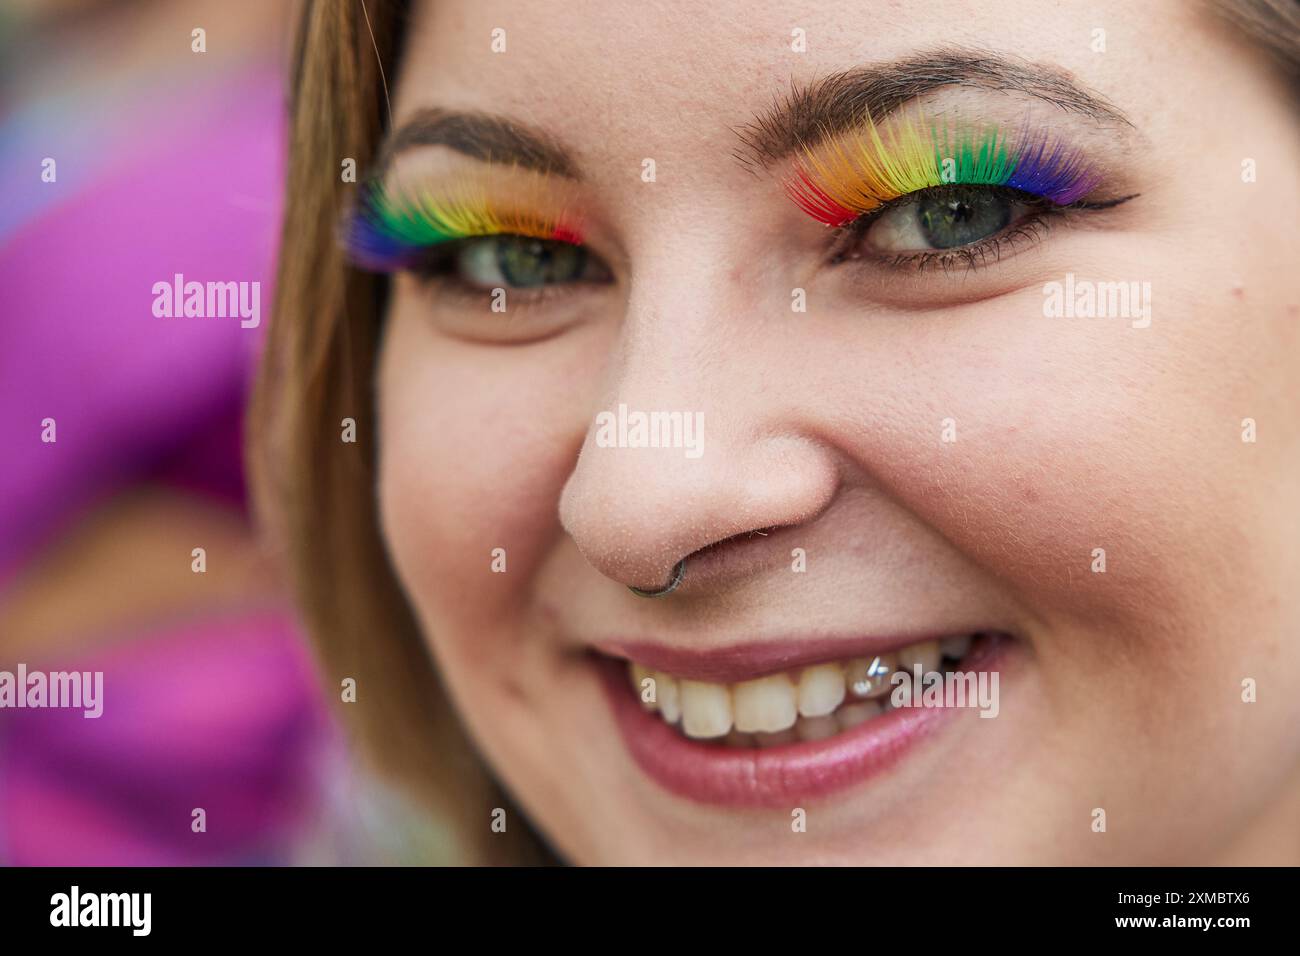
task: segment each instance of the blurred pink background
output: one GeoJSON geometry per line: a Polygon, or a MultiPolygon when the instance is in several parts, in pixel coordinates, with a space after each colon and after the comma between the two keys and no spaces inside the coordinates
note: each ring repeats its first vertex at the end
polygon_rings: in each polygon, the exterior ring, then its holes
{"type": "Polygon", "coordinates": [[[259,343],[270,316],[284,154],[291,3],[117,2],[9,3],[0,16],[4,96],[0,104],[0,284],[4,303],[0,352],[0,669],[103,671],[103,716],[92,720],[71,709],[0,709],[0,862],[11,865],[324,863],[386,860],[385,840],[407,847],[400,816],[353,779],[317,673],[280,581],[250,528],[241,451],[243,407],[259,343]],[[260,282],[261,328],[242,328],[239,318],[158,318],[151,286],[178,273],[192,281],[260,282]],[[206,572],[192,571],[192,548],[206,549],[206,572]],[[193,51],[193,29],[204,28],[206,52],[193,51]],[[56,422],[56,442],[41,440],[46,418],[56,422]],[[56,161],[54,182],[41,179],[47,158],[56,161]],[[191,827],[196,808],[207,816],[203,833],[191,827]]]}

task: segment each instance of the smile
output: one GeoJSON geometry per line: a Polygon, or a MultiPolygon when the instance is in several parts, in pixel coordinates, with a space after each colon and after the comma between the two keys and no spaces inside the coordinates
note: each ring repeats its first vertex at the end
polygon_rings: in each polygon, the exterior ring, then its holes
{"type": "Polygon", "coordinates": [[[686,655],[651,645],[621,647],[600,661],[605,687],[627,747],[642,770],[670,791],[697,801],[745,806],[791,806],[854,784],[884,770],[958,711],[950,706],[909,706],[895,690],[902,677],[920,672],[951,679],[959,671],[998,671],[1015,642],[1004,633],[980,631],[923,640],[838,658],[814,643],[789,652],[779,647],[731,651],[722,655],[686,655]],[[780,658],[802,657],[779,667],[780,658]]]}

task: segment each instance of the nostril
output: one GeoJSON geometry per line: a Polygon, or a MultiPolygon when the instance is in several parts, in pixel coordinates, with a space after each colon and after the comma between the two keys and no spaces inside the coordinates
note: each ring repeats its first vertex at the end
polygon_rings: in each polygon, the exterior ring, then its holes
{"type": "Polygon", "coordinates": [[[841,471],[836,453],[818,442],[783,433],[750,440],[753,423],[743,423],[725,442],[720,437],[703,460],[692,462],[673,456],[655,459],[584,445],[558,499],[559,523],[588,564],[602,576],[621,585],[656,591],[666,587],[678,562],[686,560],[685,575],[677,591],[701,593],[703,582],[738,583],[751,574],[774,569],[781,549],[775,540],[815,522],[830,507],[840,487],[841,471]]]}
{"type": "Polygon", "coordinates": [[[757,537],[766,537],[778,531],[783,526],[770,526],[764,528],[751,530],[727,537],[697,550],[688,556],[688,560],[697,559],[709,554],[715,554],[719,552],[750,541],[757,537]]]}
{"type": "Polygon", "coordinates": [[[762,544],[780,531],[790,526],[778,525],[755,529],[724,538],[696,550],[684,559],[685,571],[681,586],[695,592],[726,580],[737,581],[769,568],[779,552],[762,544]]]}
{"type": "Polygon", "coordinates": [[[709,564],[708,559],[732,549],[736,546],[760,537],[767,537],[779,529],[779,525],[765,528],[755,529],[725,538],[696,550],[686,557],[678,561],[671,571],[668,582],[665,586],[654,588],[645,588],[632,585],[628,585],[629,590],[641,597],[651,598],[664,596],[671,593],[679,587],[685,575],[687,562],[709,564]]]}

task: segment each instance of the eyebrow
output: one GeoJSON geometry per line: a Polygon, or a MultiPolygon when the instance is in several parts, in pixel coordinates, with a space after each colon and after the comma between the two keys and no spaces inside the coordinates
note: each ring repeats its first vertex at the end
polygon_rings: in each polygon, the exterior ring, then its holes
{"type": "Polygon", "coordinates": [[[748,124],[734,130],[742,141],[735,157],[750,168],[771,166],[800,148],[860,125],[867,114],[877,120],[920,96],[947,86],[1023,94],[1048,102],[1059,109],[1104,122],[1133,126],[1128,117],[1098,94],[1081,87],[1064,69],[998,53],[947,47],[886,63],[838,72],[803,86],[795,85],[790,93],[748,124]]]}
{"type": "Polygon", "coordinates": [[[374,166],[374,175],[382,178],[399,154],[416,147],[445,146],[468,157],[490,163],[512,165],[532,171],[576,180],[580,178],[577,165],[563,147],[543,132],[503,117],[482,112],[425,108],[389,133],[380,148],[374,166]]]}

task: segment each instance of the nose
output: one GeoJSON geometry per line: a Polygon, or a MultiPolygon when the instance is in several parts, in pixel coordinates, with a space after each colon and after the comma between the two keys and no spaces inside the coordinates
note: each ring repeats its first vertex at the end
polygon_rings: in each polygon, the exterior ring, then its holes
{"type": "Polygon", "coordinates": [[[634,288],[615,352],[611,357],[599,407],[594,409],[579,456],[560,498],[560,522],[590,564],[603,575],[623,585],[656,591],[671,582],[677,562],[701,549],[748,532],[809,522],[827,508],[839,485],[835,453],[816,438],[815,424],[804,410],[811,405],[807,384],[781,376],[785,332],[769,338],[746,332],[744,296],[719,287],[715,273],[690,286],[677,282],[675,291],[634,288]]]}

